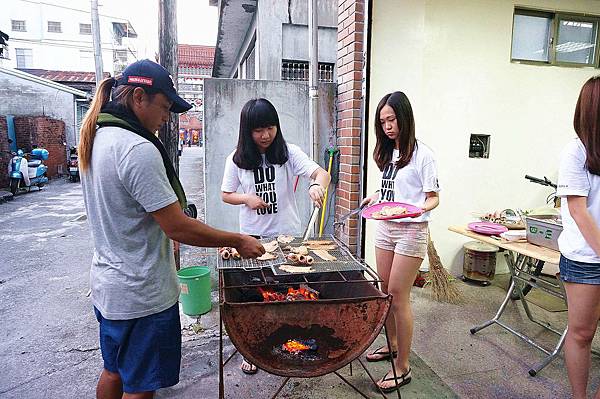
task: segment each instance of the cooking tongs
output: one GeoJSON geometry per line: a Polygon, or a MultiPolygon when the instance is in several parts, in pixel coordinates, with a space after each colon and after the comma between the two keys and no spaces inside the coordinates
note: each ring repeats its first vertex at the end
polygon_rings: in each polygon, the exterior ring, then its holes
{"type": "Polygon", "coordinates": [[[316,207],[314,207],[314,208],[304,234],[303,237],[303,241],[305,241],[308,239],[318,216],[320,208],[316,207]]]}
{"type": "Polygon", "coordinates": [[[367,205],[367,203],[364,203],[359,207],[347,213],[340,217],[338,221],[334,223],[334,226],[343,226],[348,219],[352,216],[358,213],[364,209],[367,205]]]}

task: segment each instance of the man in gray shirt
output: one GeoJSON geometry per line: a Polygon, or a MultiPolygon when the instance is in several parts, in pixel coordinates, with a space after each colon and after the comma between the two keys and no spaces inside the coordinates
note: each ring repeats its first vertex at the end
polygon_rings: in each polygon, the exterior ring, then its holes
{"type": "Polygon", "coordinates": [[[171,77],[163,67],[149,60],[141,60],[127,67],[119,79],[109,78],[100,83],[90,109],[82,125],[79,156],[85,204],[95,246],[90,275],[93,305],[100,327],[100,345],[105,365],[97,389],[97,398],[152,398],[155,390],[176,384],[178,380],[181,355],[181,341],[178,304],[179,291],[171,240],[197,246],[233,246],[245,257],[257,257],[265,251],[257,240],[249,236],[217,230],[186,216],[182,210],[186,205],[185,195],[164,148],[153,133],[167,120],[170,112],[183,112],[192,107],[176,94],[171,77]]]}

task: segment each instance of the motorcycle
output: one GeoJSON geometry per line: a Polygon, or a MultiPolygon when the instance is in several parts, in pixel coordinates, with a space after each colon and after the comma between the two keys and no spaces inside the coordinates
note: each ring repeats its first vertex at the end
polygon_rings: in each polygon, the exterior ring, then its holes
{"type": "Polygon", "coordinates": [[[75,147],[70,147],[69,152],[68,169],[69,167],[69,180],[72,182],[78,182],[80,179],[78,164],[78,159],[77,148],[75,147]]]}
{"type": "Polygon", "coordinates": [[[9,164],[10,192],[14,195],[23,188],[27,188],[30,190],[32,186],[37,186],[39,190],[48,182],[47,171],[47,166],[42,162],[48,159],[49,154],[47,150],[41,148],[37,148],[32,150],[29,156],[29,161],[22,150],[18,150],[14,155],[9,164]]]}

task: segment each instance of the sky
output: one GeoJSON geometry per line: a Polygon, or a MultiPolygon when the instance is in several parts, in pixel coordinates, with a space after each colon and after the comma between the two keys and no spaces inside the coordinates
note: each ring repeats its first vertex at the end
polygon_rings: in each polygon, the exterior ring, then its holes
{"type": "MultiPolygon", "coordinates": [[[[128,19],[138,34],[138,58],[154,58],[154,54],[158,51],[158,0],[98,0],[100,14],[113,16],[128,19]]],[[[215,45],[216,41],[218,18],[217,7],[208,6],[208,0],[177,0],[177,15],[178,43],[183,44],[190,44],[215,45]]],[[[63,5],[79,9],[90,9],[90,0],[42,0],[46,3],[63,5]]]]}

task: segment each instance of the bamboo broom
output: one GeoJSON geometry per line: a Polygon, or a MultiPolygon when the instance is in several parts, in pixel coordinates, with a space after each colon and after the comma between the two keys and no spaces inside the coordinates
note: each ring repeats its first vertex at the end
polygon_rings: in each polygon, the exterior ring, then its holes
{"type": "Polygon", "coordinates": [[[427,247],[429,263],[429,277],[432,288],[432,298],[439,302],[445,302],[455,304],[460,303],[463,299],[462,292],[453,284],[455,280],[453,276],[448,273],[444,267],[431,239],[431,235],[429,231],[428,236],[428,249],[427,247]]]}

